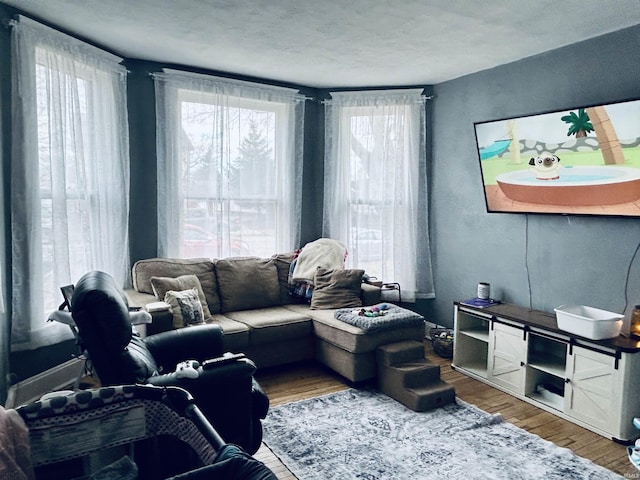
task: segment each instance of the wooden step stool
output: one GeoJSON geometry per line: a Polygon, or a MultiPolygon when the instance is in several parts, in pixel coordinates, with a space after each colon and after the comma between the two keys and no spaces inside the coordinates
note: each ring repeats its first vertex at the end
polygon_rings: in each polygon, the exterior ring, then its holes
{"type": "Polygon", "coordinates": [[[380,390],[387,395],[415,411],[425,411],[445,405],[454,401],[455,397],[455,388],[440,379],[440,366],[428,361],[424,355],[424,344],[414,340],[408,340],[380,346],[377,350],[378,381],[380,390]]]}

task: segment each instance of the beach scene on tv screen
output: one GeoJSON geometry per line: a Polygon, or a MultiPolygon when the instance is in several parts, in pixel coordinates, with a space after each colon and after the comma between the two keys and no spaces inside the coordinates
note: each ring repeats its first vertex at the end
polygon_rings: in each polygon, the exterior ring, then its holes
{"type": "Polygon", "coordinates": [[[475,131],[488,212],[548,213],[625,216],[640,216],[640,100],[587,107],[475,124],[475,131]]]}

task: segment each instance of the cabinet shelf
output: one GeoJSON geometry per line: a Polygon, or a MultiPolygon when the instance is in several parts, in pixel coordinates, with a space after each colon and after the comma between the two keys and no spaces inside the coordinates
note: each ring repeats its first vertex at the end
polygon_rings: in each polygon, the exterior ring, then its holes
{"type": "Polygon", "coordinates": [[[526,396],[530,399],[545,405],[559,411],[562,411],[564,407],[564,397],[560,395],[554,394],[548,392],[548,393],[544,395],[537,393],[532,393],[526,396]]]}
{"type": "Polygon", "coordinates": [[[484,342],[489,342],[489,332],[485,329],[465,329],[459,331],[460,334],[468,336],[484,342]]]}
{"type": "Polygon", "coordinates": [[[528,363],[529,368],[530,367],[561,378],[565,378],[566,373],[566,369],[564,361],[560,361],[556,359],[551,358],[547,359],[539,358],[531,359],[528,363]]]}
{"type": "Polygon", "coordinates": [[[463,369],[470,373],[471,373],[483,378],[487,378],[487,370],[486,363],[484,364],[479,362],[475,363],[467,363],[457,366],[461,369],[463,369]]]}

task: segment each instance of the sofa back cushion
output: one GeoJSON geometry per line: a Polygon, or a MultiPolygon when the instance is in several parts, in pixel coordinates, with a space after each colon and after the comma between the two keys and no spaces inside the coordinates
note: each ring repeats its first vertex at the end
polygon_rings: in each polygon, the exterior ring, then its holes
{"type": "Polygon", "coordinates": [[[185,275],[195,275],[200,282],[201,287],[206,299],[206,303],[211,314],[215,314],[220,312],[220,300],[218,296],[218,286],[213,262],[205,258],[188,259],[166,258],[154,258],[137,261],[134,265],[132,271],[133,285],[136,291],[151,294],[155,294],[154,290],[151,283],[151,277],[167,277],[176,278],[185,275]]]}
{"type": "Polygon", "coordinates": [[[282,305],[298,303],[305,303],[308,301],[304,297],[297,295],[292,295],[292,291],[293,285],[289,285],[289,279],[291,267],[291,264],[296,255],[295,251],[287,253],[275,254],[271,257],[277,268],[280,296],[280,302],[282,305]]]}
{"type": "Polygon", "coordinates": [[[215,261],[215,270],[217,275],[218,289],[222,313],[231,311],[246,310],[280,305],[280,288],[278,280],[278,272],[274,260],[252,257],[233,257],[215,261]]]}

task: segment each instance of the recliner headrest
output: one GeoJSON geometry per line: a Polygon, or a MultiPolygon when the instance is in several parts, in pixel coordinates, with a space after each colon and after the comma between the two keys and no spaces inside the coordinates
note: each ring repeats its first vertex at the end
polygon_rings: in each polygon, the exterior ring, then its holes
{"type": "Polygon", "coordinates": [[[114,352],[118,352],[124,349],[132,339],[132,327],[130,321],[128,303],[122,289],[109,274],[101,271],[93,271],[83,275],[76,284],[72,298],[72,316],[78,327],[81,339],[86,345],[94,345],[99,342],[102,348],[114,352]]]}

